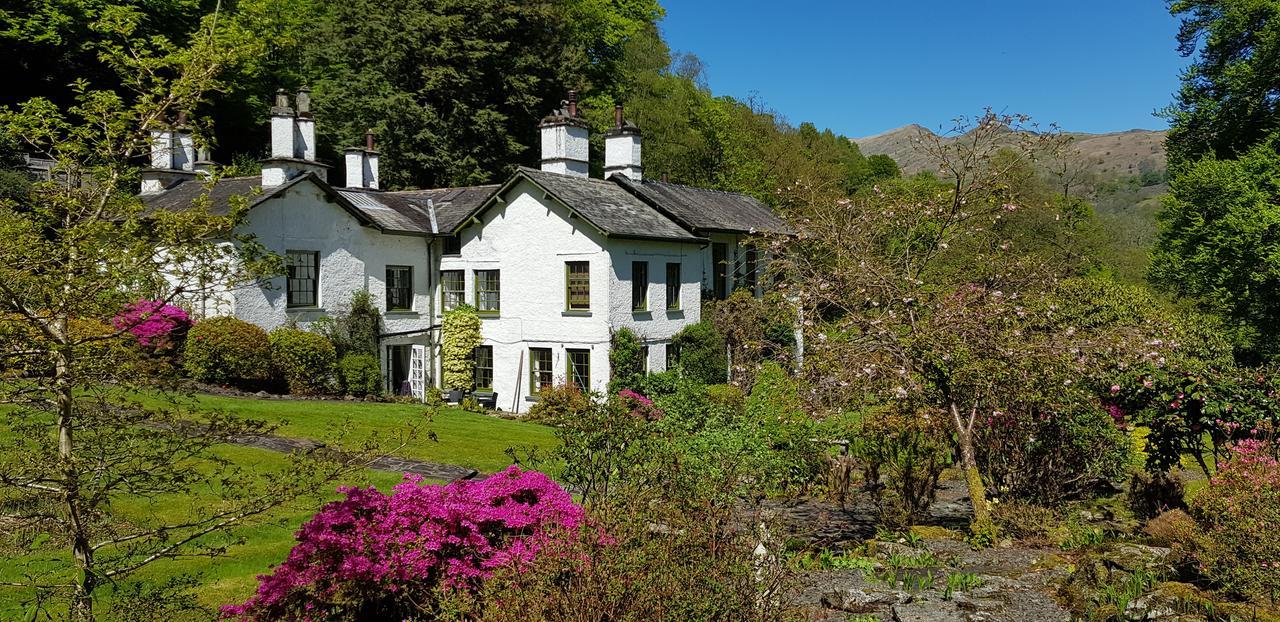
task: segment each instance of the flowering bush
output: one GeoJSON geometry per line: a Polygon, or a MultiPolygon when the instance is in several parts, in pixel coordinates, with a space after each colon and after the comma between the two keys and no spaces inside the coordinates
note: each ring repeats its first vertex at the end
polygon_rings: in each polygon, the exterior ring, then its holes
{"type": "Polygon", "coordinates": [[[388,495],[371,488],[345,488],[346,499],[328,504],[296,533],[298,543],[273,574],[261,576],[257,594],[243,604],[223,608],[223,617],[242,621],[383,620],[417,619],[430,615],[440,596],[454,590],[475,591],[496,569],[525,567],[558,536],[583,524],[584,512],[563,489],[542,474],[512,467],[482,482],[459,481],[443,486],[422,484],[419,478],[409,476],[388,495]]]}
{"type": "Polygon", "coordinates": [[[125,330],[134,335],[142,345],[157,348],[171,348],[181,343],[192,323],[188,313],[181,308],[161,301],[144,299],[128,305],[112,319],[112,325],[117,329],[125,330]]]}
{"type": "Polygon", "coordinates": [[[653,401],[643,395],[629,389],[624,389],[616,395],[622,404],[628,409],[631,416],[645,421],[655,421],[661,418],[664,414],[662,410],[655,406],[653,401]]]}
{"type": "Polygon", "coordinates": [[[526,420],[558,425],[563,422],[580,419],[592,406],[592,402],[589,396],[570,383],[557,386],[544,388],[538,392],[538,402],[532,406],[526,416],[526,420]]]}
{"type": "Polygon", "coordinates": [[[1211,481],[1211,485],[1192,500],[1190,511],[1203,532],[1196,548],[1202,570],[1209,579],[1232,593],[1259,600],[1280,598],[1280,539],[1275,536],[1280,524],[1280,464],[1275,457],[1270,443],[1249,439],[1233,444],[1231,460],[1223,464],[1211,481]]]}

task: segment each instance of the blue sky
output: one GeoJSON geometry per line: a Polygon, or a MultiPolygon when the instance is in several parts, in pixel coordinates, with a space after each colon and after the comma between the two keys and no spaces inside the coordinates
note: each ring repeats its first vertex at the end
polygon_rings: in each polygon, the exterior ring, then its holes
{"type": "Polygon", "coordinates": [[[706,65],[708,82],[714,93],[742,98],[754,93],[794,123],[808,120],[854,138],[916,123],[935,129],[960,114],[976,114],[986,107],[1030,114],[1040,123],[1057,122],[1064,130],[1094,132],[1165,128],[1167,123],[1151,114],[1171,101],[1181,69],[1189,62],[1175,52],[1177,20],[1166,13],[1163,0],[1077,0],[1073,2],[990,0],[946,2],[941,0],[851,1],[662,0],[667,13],[661,27],[672,50],[696,53],[706,65]]]}

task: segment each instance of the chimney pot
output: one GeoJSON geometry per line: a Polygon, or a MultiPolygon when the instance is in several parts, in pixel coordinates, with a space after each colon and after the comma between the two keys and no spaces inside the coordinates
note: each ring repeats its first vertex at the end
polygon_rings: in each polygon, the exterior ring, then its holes
{"type": "Polygon", "coordinates": [[[311,100],[309,87],[304,85],[297,91],[296,100],[297,112],[299,116],[308,116],[311,114],[310,107],[311,100]]]}
{"type": "Polygon", "coordinates": [[[288,108],[289,104],[288,99],[288,95],[285,89],[281,88],[277,90],[275,100],[275,107],[283,109],[288,108]]]}
{"type": "Polygon", "coordinates": [[[624,123],[623,118],[623,107],[620,103],[615,106],[614,114],[615,126],[617,128],[622,128],[624,123]]]}
{"type": "Polygon", "coordinates": [[[568,116],[575,119],[578,115],[577,102],[577,94],[575,90],[570,90],[568,93],[568,116]]]}
{"type": "Polygon", "coordinates": [[[365,149],[368,151],[374,151],[375,149],[374,134],[371,128],[366,131],[365,138],[365,149]]]}
{"type": "Polygon", "coordinates": [[[668,183],[669,181],[668,173],[664,171],[661,175],[661,181],[664,183],[668,183]]]}

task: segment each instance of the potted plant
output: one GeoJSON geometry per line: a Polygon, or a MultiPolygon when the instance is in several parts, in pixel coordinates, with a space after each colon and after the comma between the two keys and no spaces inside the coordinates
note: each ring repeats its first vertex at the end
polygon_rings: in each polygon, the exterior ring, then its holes
{"type": "Polygon", "coordinates": [[[445,313],[442,325],[442,382],[446,400],[451,403],[460,403],[464,393],[472,388],[474,373],[473,351],[482,343],[479,318],[473,306],[463,304],[445,313]]]}

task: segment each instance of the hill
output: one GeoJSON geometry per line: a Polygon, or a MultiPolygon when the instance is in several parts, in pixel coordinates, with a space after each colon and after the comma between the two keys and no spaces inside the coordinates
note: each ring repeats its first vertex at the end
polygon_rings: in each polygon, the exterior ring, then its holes
{"type": "MultiPolygon", "coordinates": [[[[1164,171],[1166,166],[1164,146],[1165,131],[1133,129],[1128,131],[1098,134],[1080,133],[1067,133],[1074,138],[1075,149],[1088,160],[1090,171],[1100,180],[1113,179],[1164,171]]],[[[853,139],[864,155],[885,154],[895,159],[904,173],[911,174],[924,170],[929,166],[926,156],[915,149],[912,140],[922,132],[932,133],[929,129],[913,124],[872,136],[853,139]]]]}

